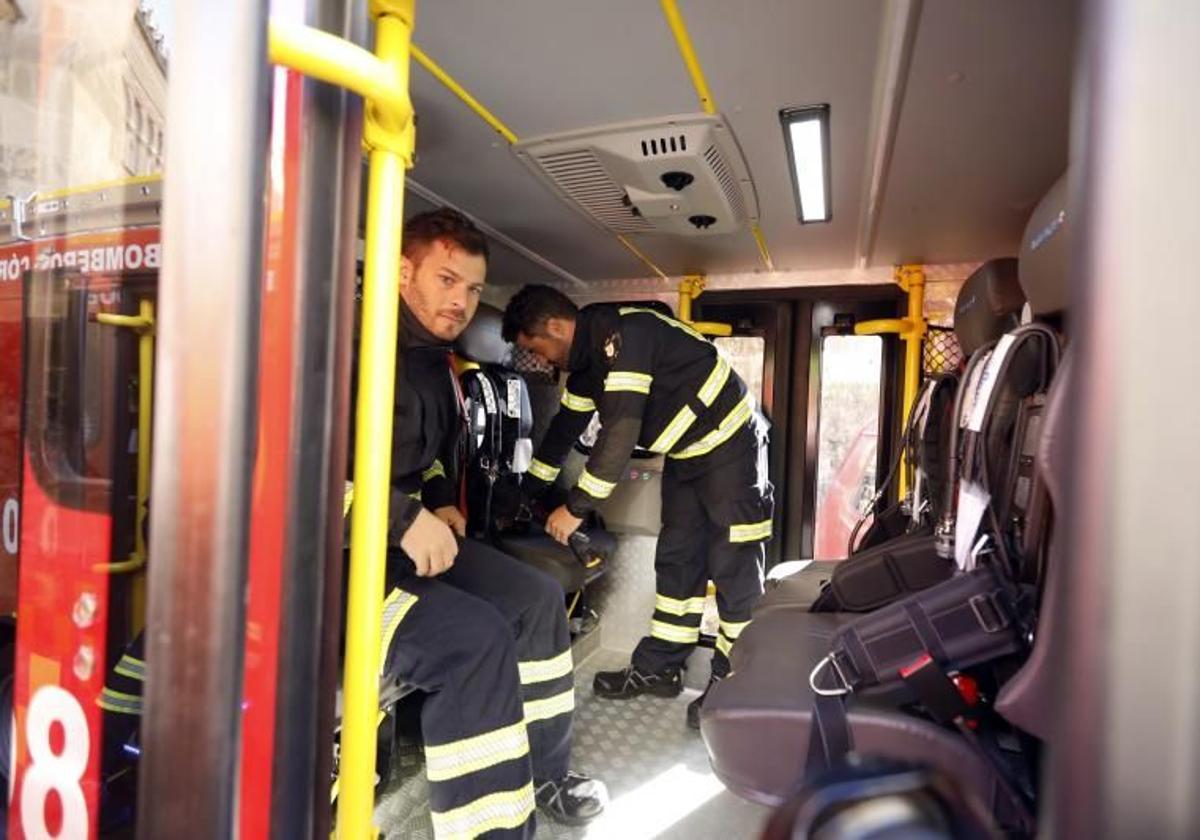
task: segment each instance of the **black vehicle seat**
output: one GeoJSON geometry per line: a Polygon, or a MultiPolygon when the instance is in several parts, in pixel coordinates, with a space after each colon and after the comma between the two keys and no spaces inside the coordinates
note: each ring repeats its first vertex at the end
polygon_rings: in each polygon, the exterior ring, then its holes
{"type": "MultiPolygon", "coordinates": [[[[731,652],[732,675],[713,686],[701,711],[701,729],[715,774],[734,792],[750,800],[777,806],[804,784],[812,719],[811,672],[828,652],[831,634],[852,616],[802,612],[796,600],[774,592],[760,602],[749,625],[731,652]]],[[[848,720],[854,752],[926,763],[961,780],[1003,819],[1010,805],[992,768],[953,730],[887,706],[886,698],[859,693],[848,707],[848,720]]],[[[1052,509],[1062,510],[1061,457],[1069,382],[1062,366],[1046,396],[1034,476],[1043,483],[1048,501],[1039,503],[1036,491],[1029,509],[1027,533],[1050,533],[1049,563],[1059,559],[1061,536],[1055,537],[1052,509]]],[[[996,711],[1032,735],[1045,737],[1052,665],[1048,654],[1054,627],[1047,618],[1038,628],[1033,652],[1014,677],[1001,686],[996,711]]],[[[1061,255],[1058,265],[1045,266],[1041,254],[1035,271],[1021,271],[1021,281],[1035,317],[1055,321],[1066,301],[1066,249],[1056,243],[1046,252],[1061,255]]],[[[1053,189],[1031,218],[1024,242],[1054,238],[1063,224],[1062,195],[1053,189]]],[[[1062,569],[1048,576],[1044,598],[1051,602],[1059,596],[1062,569]]]]}
{"type": "MultiPolygon", "coordinates": [[[[567,593],[579,592],[603,573],[617,545],[614,536],[599,528],[588,528],[586,546],[578,550],[560,545],[537,527],[497,528],[497,517],[484,515],[481,509],[490,504],[484,493],[490,492],[497,503],[499,495],[507,493],[509,499],[519,491],[519,483],[532,458],[534,429],[550,422],[534,417],[530,391],[523,375],[513,369],[513,347],[502,339],[502,313],[494,307],[482,303],[471,323],[457,341],[456,352],[470,363],[460,376],[468,398],[472,440],[468,447],[467,473],[468,517],[473,532],[494,543],[500,550],[556,579],[567,593]],[[470,444],[485,445],[492,435],[483,428],[496,421],[495,414],[505,417],[499,455],[486,453],[496,471],[490,491],[487,478],[479,474],[481,466],[470,444]],[[485,390],[499,399],[499,411],[489,413],[482,397],[471,399],[470,394],[484,394],[485,390]]],[[[554,407],[559,402],[555,385],[554,407]]]]}

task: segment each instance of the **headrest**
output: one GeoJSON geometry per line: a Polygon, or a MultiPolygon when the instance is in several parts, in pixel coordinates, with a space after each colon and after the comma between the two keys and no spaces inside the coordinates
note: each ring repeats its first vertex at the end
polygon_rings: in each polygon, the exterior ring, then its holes
{"type": "Polygon", "coordinates": [[[1064,312],[1068,303],[1068,268],[1070,245],[1070,223],[1067,206],[1067,176],[1065,172],[1044,197],[1032,214],[1023,235],[1020,257],[1020,281],[1034,314],[1040,316],[1064,312]]]}
{"type": "Polygon", "coordinates": [[[954,329],[963,352],[968,356],[984,345],[996,340],[1019,325],[1021,311],[1026,301],[1018,279],[1018,262],[1016,258],[1000,258],[985,262],[964,282],[957,297],[954,316],[954,329]]]}
{"type": "Polygon", "coordinates": [[[511,358],[512,346],[502,339],[502,312],[497,308],[481,302],[471,321],[457,340],[455,349],[458,354],[476,363],[508,366],[511,358]]]}

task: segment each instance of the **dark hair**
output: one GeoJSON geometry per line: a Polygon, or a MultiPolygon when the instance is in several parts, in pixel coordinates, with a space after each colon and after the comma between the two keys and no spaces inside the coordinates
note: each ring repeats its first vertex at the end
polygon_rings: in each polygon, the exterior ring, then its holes
{"type": "Polygon", "coordinates": [[[460,212],[447,206],[416,215],[407,220],[404,226],[402,248],[403,254],[415,263],[420,262],[430,245],[439,240],[443,240],[469,254],[482,256],[486,262],[489,256],[487,240],[483,234],[469,218],[460,212]]]}
{"type": "Polygon", "coordinates": [[[543,334],[548,318],[559,318],[572,321],[576,320],[579,308],[562,292],[552,287],[538,284],[531,284],[525,286],[514,295],[505,308],[503,320],[502,337],[506,342],[514,342],[520,333],[532,336],[543,334]]]}

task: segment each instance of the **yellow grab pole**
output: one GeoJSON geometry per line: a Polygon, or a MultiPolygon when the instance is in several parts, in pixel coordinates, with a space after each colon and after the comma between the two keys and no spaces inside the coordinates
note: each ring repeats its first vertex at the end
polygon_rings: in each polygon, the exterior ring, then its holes
{"type": "MultiPolygon", "coordinates": [[[[132,329],[138,333],[138,399],[137,466],[135,500],[135,548],[132,556],[127,560],[94,566],[95,571],[117,574],[141,571],[146,565],[147,553],[144,532],[150,475],[150,447],[153,383],[154,319],[154,303],[143,299],[139,304],[139,315],[124,315],[112,313],[100,313],[95,316],[98,323],[132,329]]],[[[140,608],[144,600],[144,581],[140,580],[134,583],[132,611],[135,625],[139,624],[144,611],[140,608]]]]}
{"type": "MultiPolygon", "coordinates": [[[[380,109],[369,109],[365,142],[370,147],[358,396],[354,464],[355,499],[351,514],[351,553],[349,574],[337,832],[339,837],[356,840],[372,836],[381,634],[380,615],[384,596],[397,331],[404,176],[404,167],[411,165],[414,136],[410,117],[397,135],[377,120],[380,109]]],[[[409,59],[415,0],[376,1],[371,8],[376,17],[376,55],[389,65],[407,100],[409,59]]]]}
{"type": "MultiPolygon", "coordinates": [[[[905,358],[902,397],[902,416],[905,426],[910,416],[919,386],[922,367],[922,342],[927,329],[923,313],[925,276],[922,265],[902,265],[895,268],[894,279],[907,294],[907,316],[901,319],[880,319],[855,323],[855,335],[897,334],[905,344],[905,358]]],[[[902,499],[908,491],[907,464],[902,461],[899,479],[899,494],[902,499]]]]}
{"type": "Polygon", "coordinates": [[[449,90],[499,134],[510,144],[516,144],[518,140],[517,136],[498,118],[477,100],[460,84],[418,47],[413,44],[412,51],[413,59],[429,72],[449,90]]]}
{"type": "Polygon", "coordinates": [[[690,39],[686,26],[674,0],[661,0],[661,5],[692,81],[704,112],[708,114],[715,114],[717,109],[690,39]]]}
{"type": "Polygon", "coordinates": [[[698,332],[705,335],[716,337],[730,336],[732,332],[732,325],[718,322],[697,322],[692,319],[692,303],[703,291],[705,287],[705,278],[701,275],[687,275],[680,281],[679,292],[678,317],[698,332]]]}
{"type": "Polygon", "coordinates": [[[390,476],[404,178],[404,169],[412,166],[415,132],[409,88],[409,67],[416,0],[370,0],[370,12],[377,22],[374,54],[319,30],[271,21],[268,34],[270,61],[356,92],[366,100],[363,142],[369,153],[368,191],[355,448],[354,501],[351,513],[351,554],[347,588],[347,617],[338,793],[337,835],[355,840],[374,836],[372,821],[381,637],[380,621],[384,592],[390,476]]]}

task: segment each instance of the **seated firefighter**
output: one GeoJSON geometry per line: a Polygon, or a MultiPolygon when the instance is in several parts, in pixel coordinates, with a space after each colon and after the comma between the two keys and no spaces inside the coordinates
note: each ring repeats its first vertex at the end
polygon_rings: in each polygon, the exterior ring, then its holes
{"type": "Polygon", "coordinates": [[[401,310],[395,390],[387,592],[384,608],[383,671],[427,693],[421,714],[433,826],[437,836],[533,837],[535,803],[559,823],[583,824],[603,811],[607,794],[603,784],[569,770],[574,702],[573,670],[563,592],[555,581],[484,544],[464,538],[466,521],[456,507],[455,456],[463,423],[456,381],[451,365],[451,345],[474,316],[484,284],[488,257],[486,239],[464,215],[445,208],[410,218],[404,229],[401,280],[401,310]]]}

